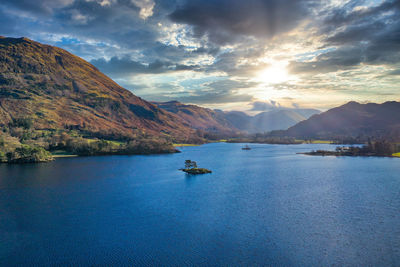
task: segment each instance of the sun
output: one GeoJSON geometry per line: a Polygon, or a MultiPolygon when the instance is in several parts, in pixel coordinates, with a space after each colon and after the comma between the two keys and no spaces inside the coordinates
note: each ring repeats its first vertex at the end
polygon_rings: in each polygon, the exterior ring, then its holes
{"type": "Polygon", "coordinates": [[[288,72],[286,66],[287,68],[288,63],[287,62],[283,62],[275,61],[277,62],[272,62],[268,67],[258,72],[256,78],[257,81],[267,84],[275,84],[285,82],[291,79],[291,77],[288,72]]]}

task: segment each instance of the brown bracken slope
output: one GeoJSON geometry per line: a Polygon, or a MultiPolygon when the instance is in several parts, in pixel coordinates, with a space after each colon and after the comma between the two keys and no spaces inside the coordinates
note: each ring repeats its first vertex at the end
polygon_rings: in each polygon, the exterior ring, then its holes
{"type": "Polygon", "coordinates": [[[88,62],[62,49],[36,42],[26,38],[10,38],[0,37],[0,125],[5,125],[18,118],[29,118],[33,120],[35,129],[74,129],[104,136],[119,136],[134,137],[139,135],[148,136],[166,137],[172,140],[187,140],[195,136],[196,132],[190,125],[176,115],[160,108],[136,96],[113,81],[88,62]]]}
{"type": "Polygon", "coordinates": [[[225,113],[221,111],[205,108],[194,105],[190,105],[181,103],[177,101],[170,101],[168,102],[152,102],[158,106],[158,107],[175,114],[179,117],[192,128],[203,131],[209,133],[219,134],[227,137],[232,136],[241,132],[225,118],[225,113]]]}

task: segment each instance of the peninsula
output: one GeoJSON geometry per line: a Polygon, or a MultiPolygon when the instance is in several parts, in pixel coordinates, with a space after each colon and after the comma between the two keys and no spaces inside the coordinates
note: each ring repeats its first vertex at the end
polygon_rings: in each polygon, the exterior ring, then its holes
{"type": "Polygon", "coordinates": [[[400,145],[395,143],[391,143],[386,141],[379,141],[373,142],[369,141],[367,145],[360,146],[340,146],[336,147],[335,151],[319,150],[309,152],[297,153],[300,154],[315,156],[351,156],[374,157],[395,157],[400,149],[400,145]]]}

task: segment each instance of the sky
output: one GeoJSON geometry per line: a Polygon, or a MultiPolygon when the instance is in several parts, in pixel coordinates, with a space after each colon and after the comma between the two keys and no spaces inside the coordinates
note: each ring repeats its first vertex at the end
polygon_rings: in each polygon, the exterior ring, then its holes
{"type": "Polygon", "coordinates": [[[211,108],[256,112],[279,108],[314,108],[325,110],[351,101],[366,102],[400,101],[400,0],[341,1],[335,0],[94,0],[0,0],[0,35],[12,37],[27,37],[40,42],[61,47],[87,60],[122,86],[144,99],[152,101],[168,101],[175,100],[211,108]]]}

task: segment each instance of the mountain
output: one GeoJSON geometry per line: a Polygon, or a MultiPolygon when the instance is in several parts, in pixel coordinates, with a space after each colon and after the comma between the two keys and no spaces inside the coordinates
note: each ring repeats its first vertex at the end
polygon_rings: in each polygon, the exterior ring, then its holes
{"type": "Polygon", "coordinates": [[[222,112],[227,121],[236,128],[240,130],[245,132],[252,128],[252,117],[245,113],[240,111],[231,111],[227,112],[222,112]]]}
{"type": "Polygon", "coordinates": [[[355,102],[351,102],[336,108],[331,109],[318,115],[314,115],[307,120],[303,121],[288,129],[285,133],[285,135],[303,138],[320,138],[327,139],[345,137],[352,137],[354,138],[362,136],[367,137],[400,138],[400,102],[391,101],[380,104],[371,103],[363,104],[355,102]]]}
{"type": "Polygon", "coordinates": [[[12,38],[0,37],[0,125],[7,125],[18,119],[28,118],[32,121],[35,129],[73,129],[101,136],[124,136],[131,137],[149,135],[184,140],[195,135],[195,131],[181,118],[150,103],[136,96],[113,81],[88,62],[60,48],[42,44],[26,38],[12,38]]]}
{"type": "Polygon", "coordinates": [[[311,115],[318,114],[320,111],[313,109],[280,109],[266,112],[262,112],[254,116],[250,116],[242,112],[232,111],[234,112],[227,112],[225,116],[228,121],[237,128],[243,131],[250,133],[259,133],[268,132],[274,130],[285,130],[299,122],[308,119],[311,115]]]}
{"type": "Polygon", "coordinates": [[[305,120],[314,114],[318,114],[320,111],[316,110],[298,109],[286,109],[282,110],[265,112],[260,113],[253,117],[253,122],[254,128],[253,132],[269,132],[267,131],[286,129],[292,126],[301,121],[305,120]]]}

